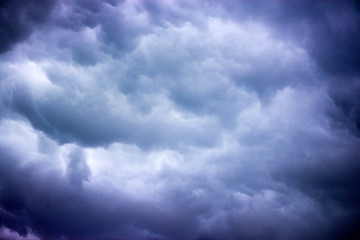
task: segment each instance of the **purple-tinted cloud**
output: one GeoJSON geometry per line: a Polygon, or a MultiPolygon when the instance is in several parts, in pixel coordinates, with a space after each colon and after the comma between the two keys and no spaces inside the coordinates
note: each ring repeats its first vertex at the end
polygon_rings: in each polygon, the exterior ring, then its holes
{"type": "Polygon", "coordinates": [[[0,119],[0,238],[33,240],[132,239],[191,239],[195,240],[216,239],[359,239],[360,132],[359,31],[359,4],[355,1],[195,1],[66,1],[8,1],[0,4],[0,119]]]}

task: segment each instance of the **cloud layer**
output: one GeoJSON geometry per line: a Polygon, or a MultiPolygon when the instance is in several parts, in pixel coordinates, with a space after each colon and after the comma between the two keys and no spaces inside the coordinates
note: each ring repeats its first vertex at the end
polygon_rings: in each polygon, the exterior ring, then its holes
{"type": "Polygon", "coordinates": [[[0,238],[36,240],[129,239],[245,239],[357,239],[360,219],[360,83],[359,6],[356,1],[260,1],[56,1],[19,1],[1,2],[0,10],[0,77],[0,238]]]}

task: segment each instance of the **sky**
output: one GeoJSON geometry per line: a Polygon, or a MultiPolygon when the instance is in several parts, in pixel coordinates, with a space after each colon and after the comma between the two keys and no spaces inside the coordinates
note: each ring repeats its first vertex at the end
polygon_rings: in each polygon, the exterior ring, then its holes
{"type": "Polygon", "coordinates": [[[183,0],[78,0],[1,0],[0,8],[0,239],[9,240],[323,240],[360,239],[360,5],[358,1],[264,0],[183,0]]]}

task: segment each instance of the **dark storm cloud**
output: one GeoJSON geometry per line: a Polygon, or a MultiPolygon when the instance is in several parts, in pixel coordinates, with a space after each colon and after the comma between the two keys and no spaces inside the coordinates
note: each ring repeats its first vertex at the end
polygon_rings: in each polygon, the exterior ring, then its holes
{"type": "Polygon", "coordinates": [[[229,12],[238,18],[255,17],[270,21],[276,26],[281,34],[304,43],[310,54],[325,71],[340,76],[351,76],[359,74],[360,64],[359,58],[360,54],[360,45],[358,40],[360,37],[360,32],[357,27],[360,23],[360,9],[358,1],[264,1],[260,0],[258,1],[225,1],[224,5],[229,12]]]}
{"type": "Polygon", "coordinates": [[[329,90],[334,101],[344,114],[341,122],[354,134],[358,135],[360,123],[359,117],[360,113],[357,107],[359,100],[358,94],[359,90],[360,64],[360,32],[358,27],[360,24],[360,5],[357,1],[263,1],[225,1],[224,7],[238,19],[251,18],[255,17],[264,20],[269,21],[282,36],[298,42],[306,48],[310,56],[314,59],[317,64],[328,76],[324,79],[329,79],[329,90]]]}
{"type": "Polygon", "coordinates": [[[28,1],[18,0],[10,1],[2,0],[0,3],[0,34],[1,38],[0,43],[0,53],[3,53],[9,50],[17,43],[27,38],[38,24],[44,23],[48,17],[54,5],[54,1],[50,0],[36,1],[28,1]]]}
{"type": "MultiPolygon", "coordinates": [[[[130,119],[122,114],[112,113],[110,109],[99,107],[108,104],[101,99],[92,106],[88,105],[98,96],[92,94],[83,99],[79,99],[78,103],[74,106],[77,96],[70,94],[66,96],[61,95],[53,98],[47,99],[47,102],[39,103],[35,102],[27,91],[22,92],[18,90],[13,93],[13,107],[20,113],[28,118],[32,123],[34,127],[42,130],[57,140],[61,143],[76,142],[89,146],[107,145],[115,141],[121,141],[130,143],[134,143],[145,148],[163,146],[173,147],[182,146],[182,138],[189,138],[190,143],[198,145],[212,145],[217,139],[209,139],[205,136],[216,134],[216,130],[208,130],[202,126],[197,127],[197,124],[178,126],[178,129],[174,129],[174,123],[168,122],[161,119],[143,119],[136,118],[130,119]],[[85,123],[84,119],[89,119],[85,123]],[[158,122],[162,122],[161,127],[158,122]]],[[[130,112],[128,114],[135,114],[130,112]]]]}
{"type": "Polygon", "coordinates": [[[360,127],[359,64],[359,4],[355,1],[129,1],[81,1],[33,2],[10,1],[1,3],[1,30],[5,37],[1,44],[0,70],[0,238],[79,239],[298,239],[357,239],[360,219],[359,131],[360,127]]]}
{"type": "Polygon", "coordinates": [[[359,77],[357,77],[353,80],[343,79],[338,79],[336,83],[330,86],[329,93],[339,110],[338,114],[331,114],[330,117],[333,118],[335,127],[342,128],[347,130],[354,135],[358,137],[360,136],[360,111],[359,107],[360,101],[360,84],[359,77]]]}
{"type": "MultiPolygon", "coordinates": [[[[99,39],[102,43],[101,50],[114,57],[118,57],[123,55],[134,48],[137,44],[136,37],[143,32],[150,31],[136,21],[138,20],[136,19],[131,20],[131,13],[127,13],[127,11],[133,11],[126,8],[129,3],[123,1],[111,0],[105,1],[90,0],[86,1],[66,1],[58,3],[56,11],[53,15],[52,20],[54,24],[68,30],[76,31],[80,31],[85,28],[89,28],[93,29],[97,27],[100,28],[99,39]]],[[[64,47],[66,48],[71,47],[74,55],[74,60],[78,63],[87,65],[96,63],[98,59],[94,56],[92,46],[81,44],[75,38],[74,41],[64,41],[64,47]]]]}
{"type": "MultiPolygon", "coordinates": [[[[290,1],[266,1],[262,0],[250,1],[207,1],[201,7],[211,15],[220,16],[225,18],[234,17],[240,21],[248,19],[255,19],[268,22],[279,31],[279,34],[286,38],[290,38],[304,44],[310,54],[323,69],[328,73],[342,76],[353,76],[359,74],[360,65],[360,44],[358,40],[360,37],[360,32],[357,27],[360,23],[360,6],[358,2],[354,0],[344,1],[290,1]],[[217,11],[220,7],[224,8],[225,12],[217,11]]],[[[151,16],[157,17],[164,21],[176,22],[179,19],[183,19],[176,14],[171,14],[174,9],[159,1],[144,1],[144,6],[151,16]]],[[[176,5],[182,7],[190,11],[197,4],[191,4],[186,2],[176,5]]],[[[176,4],[168,4],[172,7],[176,4]]]]}
{"type": "Polygon", "coordinates": [[[89,181],[90,171],[85,159],[84,154],[81,149],[74,149],[70,154],[70,160],[67,167],[67,175],[69,179],[70,182],[76,186],[82,186],[84,180],[85,181],[89,181]]]}
{"type": "MultiPolygon", "coordinates": [[[[1,224],[25,236],[30,228],[35,235],[44,239],[65,237],[71,239],[120,239],[127,239],[131,238],[140,239],[148,239],[152,237],[163,239],[162,235],[157,235],[153,231],[178,238],[187,238],[193,229],[189,217],[180,213],[169,213],[149,204],[135,200],[119,194],[112,196],[100,190],[86,190],[78,191],[77,187],[63,179],[60,172],[51,170],[46,173],[42,172],[46,166],[36,163],[28,164],[21,154],[13,152],[2,145],[1,150],[0,205],[1,214],[0,218],[1,224]]],[[[70,154],[70,169],[75,161],[85,161],[76,148],[70,154]]],[[[77,179],[78,173],[70,172],[74,184],[78,184],[77,179]]]]}

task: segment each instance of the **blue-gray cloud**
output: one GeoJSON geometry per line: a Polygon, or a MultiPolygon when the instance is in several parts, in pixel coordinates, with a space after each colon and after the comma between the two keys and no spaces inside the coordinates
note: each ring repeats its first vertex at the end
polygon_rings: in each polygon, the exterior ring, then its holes
{"type": "Polygon", "coordinates": [[[75,1],[67,0],[55,2],[16,1],[0,3],[0,32],[4,36],[0,46],[0,238],[11,239],[261,239],[357,239],[359,222],[360,145],[359,46],[359,6],[356,1],[295,1],[291,4],[286,1],[75,1]]]}

